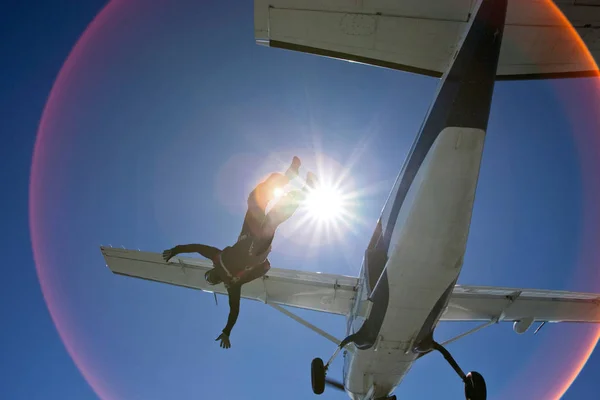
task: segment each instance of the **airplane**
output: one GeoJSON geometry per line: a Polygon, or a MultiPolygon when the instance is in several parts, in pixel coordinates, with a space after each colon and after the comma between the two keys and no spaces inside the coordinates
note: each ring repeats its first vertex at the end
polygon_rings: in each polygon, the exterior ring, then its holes
{"type": "MultiPolygon", "coordinates": [[[[313,393],[322,395],[327,385],[345,391],[352,400],[395,400],[393,393],[416,360],[434,351],[440,352],[464,383],[466,400],[484,400],[487,396],[486,382],[479,372],[464,372],[445,346],[493,324],[512,321],[514,333],[522,334],[539,322],[536,332],[546,323],[573,322],[600,323],[600,294],[514,288],[457,285],[463,264],[495,81],[597,76],[596,66],[582,53],[568,23],[573,23],[583,41],[597,57],[595,28],[600,20],[599,7],[577,5],[574,1],[556,0],[556,4],[530,0],[362,0],[341,2],[333,0],[254,0],[255,40],[260,45],[302,52],[435,77],[441,79],[436,96],[385,203],[364,254],[361,271],[358,277],[272,268],[266,276],[243,286],[242,297],[269,305],[334,343],[337,347],[327,362],[315,357],[310,367],[313,393]],[[342,341],[294,314],[286,306],[346,316],[346,336],[342,341]],[[439,321],[481,321],[481,325],[441,344],[433,338],[439,321]],[[327,378],[329,366],[341,352],[344,358],[343,383],[327,378]],[[566,18],[556,11],[558,5],[566,18]]],[[[223,285],[208,286],[203,274],[213,266],[210,261],[179,256],[166,263],[158,253],[100,247],[107,264],[113,273],[226,295],[223,285]]]]}

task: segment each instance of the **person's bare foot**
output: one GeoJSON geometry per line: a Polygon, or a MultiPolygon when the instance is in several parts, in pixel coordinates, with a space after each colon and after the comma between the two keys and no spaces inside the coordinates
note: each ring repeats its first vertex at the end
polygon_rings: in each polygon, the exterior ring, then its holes
{"type": "Polygon", "coordinates": [[[315,189],[316,183],[317,183],[317,179],[315,174],[311,172],[308,172],[306,178],[305,183],[306,181],[306,186],[310,187],[311,189],[315,189]]]}

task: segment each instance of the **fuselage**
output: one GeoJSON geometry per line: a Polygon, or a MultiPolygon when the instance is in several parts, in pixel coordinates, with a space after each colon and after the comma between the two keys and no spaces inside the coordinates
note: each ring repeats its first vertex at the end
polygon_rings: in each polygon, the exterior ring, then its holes
{"type": "MultiPolygon", "coordinates": [[[[361,284],[353,313],[348,322],[348,334],[357,333],[372,313],[384,313],[383,321],[371,347],[345,354],[344,380],[347,391],[353,399],[383,398],[394,390],[420,354],[414,347],[432,332],[446,306],[449,296],[461,270],[463,255],[465,250],[485,134],[483,130],[467,128],[447,128],[438,135],[418,171],[396,216],[390,210],[401,186],[402,176],[398,180],[381,216],[381,226],[392,226],[390,245],[386,253],[387,262],[372,290],[369,286],[369,268],[377,268],[377,263],[370,263],[365,259],[361,275],[361,284]],[[388,300],[385,309],[378,308],[378,303],[368,305],[369,299],[376,291],[384,292],[379,296],[387,296],[388,300]],[[369,315],[361,316],[358,310],[370,309],[369,315]]],[[[381,237],[386,232],[382,228],[381,237]]]]}
{"type": "Polygon", "coordinates": [[[351,398],[364,400],[383,399],[390,395],[410,369],[415,360],[432,349],[433,332],[447,305],[462,268],[488,121],[506,12],[506,0],[484,0],[480,4],[456,50],[455,57],[441,81],[434,101],[384,207],[364,257],[359,288],[353,309],[348,320],[348,332],[354,351],[344,353],[344,386],[351,398]]]}

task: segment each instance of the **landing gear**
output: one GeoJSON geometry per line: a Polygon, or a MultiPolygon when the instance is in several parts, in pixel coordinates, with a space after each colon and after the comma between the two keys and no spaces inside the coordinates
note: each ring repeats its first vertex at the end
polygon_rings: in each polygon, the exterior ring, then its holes
{"type": "Polygon", "coordinates": [[[325,366],[322,359],[318,358],[312,359],[311,368],[311,381],[313,392],[318,395],[322,394],[325,388],[326,372],[325,366]]]}
{"type": "Polygon", "coordinates": [[[352,341],[353,337],[352,335],[346,338],[340,343],[331,357],[325,365],[321,358],[316,358],[312,360],[311,367],[311,383],[314,394],[319,395],[323,393],[326,385],[327,385],[339,390],[344,391],[344,384],[335,380],[329,379],[326,376],[328,368],[342,349],[352,341]]]}
{"type": "Polygon", "coordinates": [[[458,365],[450,353],[440,344],[434,341],[433,344],[433,349],[441,353],[446,360],[460,377],[463,381],[465,386],[465,396],[466,400],[486,400],[487,396],[487,391],[485,381],[482,375],[477,372],[470,372],[466,375],[458,365]]]}

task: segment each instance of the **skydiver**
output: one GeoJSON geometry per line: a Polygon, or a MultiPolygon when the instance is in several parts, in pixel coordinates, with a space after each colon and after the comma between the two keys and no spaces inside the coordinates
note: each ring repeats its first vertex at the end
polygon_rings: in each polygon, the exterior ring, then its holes
{"type": "Polygon", "coordinates": [[[268,213],[266,213],[267,206],[276,196],[275,191],[282,188],[298,175],[301,162],[298,157],[293,157],[292,163],[285,173],[273,173],[264,181],[258,184],[250,194],[247,203],[248,207],[240,234],[236,243],[221,250],[215,247],[199,244],[178,245],[163,252],[164,261],[168,261],[173,257],[182,253],[197,253],[213,262],[214,267],[205,273],[205,279],[212,286],[223,282],[228,292],[230,311],[226,327],[215,341],[220,341],[220,347],[227,349],[231,347],[229,336],[238,318],[241,294],[241,286],[265,275],[270,268],[270,263],[267,257],[271,251],[271,245],[276,231],[279,225],[291,217],[305,198],[309,190],[313,188],[316,182],[316,177],[310,171],[307,175],[305,185],[301,190],[293,190],[281,196],[268,213]]]}

